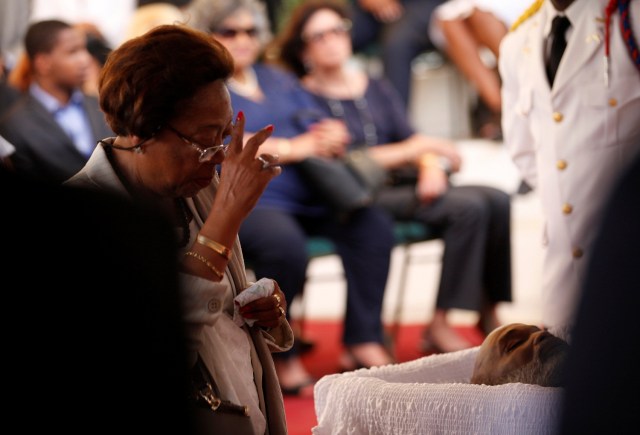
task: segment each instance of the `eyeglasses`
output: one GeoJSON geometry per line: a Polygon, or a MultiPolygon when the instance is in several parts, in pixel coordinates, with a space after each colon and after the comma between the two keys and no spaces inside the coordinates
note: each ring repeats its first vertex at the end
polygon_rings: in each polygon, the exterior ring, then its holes
{"type": "Polygon", "coordinates": [[[166,128],[175,134],[179,138],[184,142],[188,144],[197,150],[199,154],[198,160],[202,163],[210,161],[216,156],[219,151],[225,154],[228,147],[230,143],[223,143],[223,144],[210,147],[205,147],[181,133],[173,127],[169,125],[166,125],[166,128]]]}
{"type": "Polygon", "coordinates": [[[231,28],[222,28],[212,31],[219,36],[225,38],[232,39],[236,38],[239,34],[246,34],[249,38],[254,38],[258,36],[258,30],[256,27],[244,28],[246,29],[238,28],[237,29],[231,28]]]}
{"type": "Polygon", "coordinates": [[[309,44],[317,43],[321,41],[324,41],[326,37],[330,35],[335,36],[344,36],[351,30],[352,24],[350,20],[346,19],[342,21],[342,23],[326,30],[312,33],[302,37],[303,41],[309,44]]]}

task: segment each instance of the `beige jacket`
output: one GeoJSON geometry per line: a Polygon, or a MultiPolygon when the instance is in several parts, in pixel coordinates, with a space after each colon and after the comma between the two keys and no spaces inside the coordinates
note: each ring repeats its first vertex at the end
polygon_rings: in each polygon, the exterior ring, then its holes
{"type": "MultiPolygon", "coordinates": [[[[251,339],[251,359],[250,363],[253,368],[254,380],[260,403],[260,408],[267,421],[265,434],[276,435],[287,433],[283,400],[271,353],[290,349],[293,344],[293,333],[287,321],[283,320],[279,327],[266,331],[258,327],[243,327],[251,339]]],[[[211,366],[212,356],[218,349],[208,349],[206,335],[224,313],[222,296],[227,291],[223,284],[211,282],[195,276],[181,274],[181,294],[185,307],[184,313],[188,334],[188,347],[192,350],[199,352],[211,373],[215,373],[215,368],[211,366]]],[[[109,162],[102,146],[98,146],[83,169],[65,183],[71,186],[109,191],[128,196],[127,191],[116,175],[109,162]]],[[[232,287],[241,291],[251,285],[247,281],[241,248],[237,239],[226,272],[231,277],[232,287]]],[[[195,219],[198,225],[205,220],[212,206],[218,181],[216,176],[210,188],[204,189],[193,199],[196,214],[195,219]]]]}

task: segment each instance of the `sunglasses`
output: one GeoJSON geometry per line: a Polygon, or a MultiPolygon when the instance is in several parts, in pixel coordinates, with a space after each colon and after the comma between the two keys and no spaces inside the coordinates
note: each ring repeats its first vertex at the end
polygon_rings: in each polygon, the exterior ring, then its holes
{"type": "Polygon", "coordinates": [[[256,27],[244,28],[246,29],[238,28],[237,29],[231,28],[222,28],[214,30],[213,33],[223,38],[232,39],[236,38],[239,34],[246,34],[249,38],[254,38],[258,36],[258,30],[256,27]]]}
{"type": "Polygon", "coordinates": [[[309,44],[318,43],[325,40],[327,36],[343,36],[347,35],[351,28],[352,24],[350,20],[344,19],[341,23],[331,28],[321,31],[316,32],[306,35],[302,36],[303,41],[309,44]]]}

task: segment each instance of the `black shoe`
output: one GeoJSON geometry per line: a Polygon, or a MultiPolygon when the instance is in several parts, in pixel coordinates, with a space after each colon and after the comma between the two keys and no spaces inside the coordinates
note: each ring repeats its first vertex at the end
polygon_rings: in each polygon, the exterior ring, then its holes
{"type": "Polygon", "coordinates": [[[302,355],[311,351],[314,349],[316,343],[315,342],[304,339],[301,337],[295,336],[294,339],[294,347],[296,348],[298,355],[302,355]]]}

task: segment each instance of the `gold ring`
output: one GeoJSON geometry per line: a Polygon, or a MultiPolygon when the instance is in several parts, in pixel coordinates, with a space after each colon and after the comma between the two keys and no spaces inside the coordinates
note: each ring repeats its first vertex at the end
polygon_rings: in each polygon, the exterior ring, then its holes
{"type": "Polygon", "coordinates": [[[281,302],[281,299],[279,295],[275,293],[274,292],[273,296],[276,300],[277,302],[277,306],[280,306],[281,302]]]}
{"type": "Polygon", "coordinates": [[[278,308],[281,314],[281,316],[286,316],[285,310],[280,306],[278,306],[278,308]]]}

